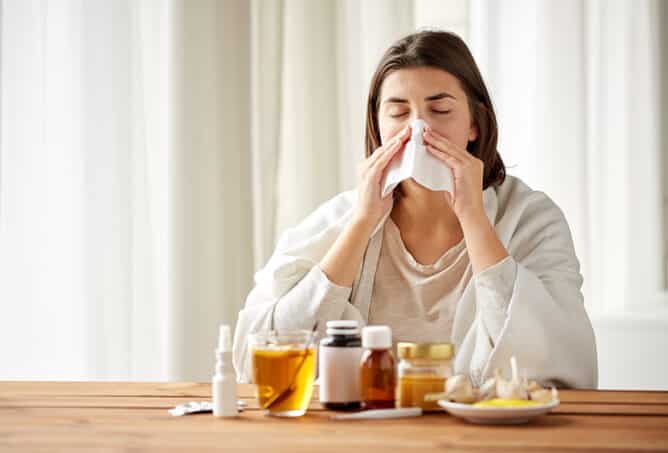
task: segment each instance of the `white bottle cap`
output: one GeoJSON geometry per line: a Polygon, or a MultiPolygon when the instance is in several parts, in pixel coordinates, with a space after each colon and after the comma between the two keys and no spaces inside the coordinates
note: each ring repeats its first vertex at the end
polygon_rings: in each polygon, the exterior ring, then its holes
{"type": "Polygon", "coordinates": [[[391,339],[391,329],[387,326],[368,326],[363,328],[362,333],[362,344],[364,348],[373,349],[387,349],[392,347],[391,339]]]}
{"type": "Polygon", "coordinates": [[[227,352],[231,351],[232,347],[231,342],[231,336],[230,329],[228,325],[220,325],[219,332],[219,338],[217,352],[227,352]]]}
{"type": "Polygon", "coordinates": [[[329,321],[326,323],[327,329],[326,331],[328,335],[336,335],[334,334],[343,335],[354,335],[359,334],[359,325],[358,321],[352,320],[337,320],[333,321],[329,321]]]}

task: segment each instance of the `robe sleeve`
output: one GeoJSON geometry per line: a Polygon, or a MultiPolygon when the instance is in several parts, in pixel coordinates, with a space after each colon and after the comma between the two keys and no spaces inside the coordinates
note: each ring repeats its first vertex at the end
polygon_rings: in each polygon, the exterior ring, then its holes
{"type": "Polygon", "coordinates": [[[581,289],[583,281],[568,225],[560,209],[544,194],[535,191],[533,200],[524,211],[508,248],[510,256],[474,277],[476,300],[476,317],[472,326],[475,331],[475,346],[470,363],[470,375],[477,384],[492,376],[496,368],[500,368],[506,376],[510,375],[509,365],[510,357],[514,355],[527,376],[545,385],[553,384],[561,387],[596,388],[598,382],[597,357],[594,333],[585,309],[581,289]]]}

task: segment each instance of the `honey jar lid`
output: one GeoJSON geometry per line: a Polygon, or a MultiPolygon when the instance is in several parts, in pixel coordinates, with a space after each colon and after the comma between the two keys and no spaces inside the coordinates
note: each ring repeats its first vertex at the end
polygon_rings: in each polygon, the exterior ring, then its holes
{"type": "Polygon", "coordinates": [[[444,360],[449,360],[453,358],[454,354],[454,345],[450,343],[419,343],[401,342],[397,344],[398,355],[400,359],[421,359],[444,360]]]}

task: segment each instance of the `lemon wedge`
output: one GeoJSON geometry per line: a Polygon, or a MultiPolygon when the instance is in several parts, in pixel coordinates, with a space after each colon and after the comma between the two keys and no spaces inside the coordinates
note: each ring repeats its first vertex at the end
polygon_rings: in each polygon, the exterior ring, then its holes
{"type": "Polygon", "coordinates": [[[522,407],[537,406],[542,405],[538,402],[529,400],[507,399],[501,399],[497,398],[494,399],[478,402],[472,405],[475,407],[522,407]]]}

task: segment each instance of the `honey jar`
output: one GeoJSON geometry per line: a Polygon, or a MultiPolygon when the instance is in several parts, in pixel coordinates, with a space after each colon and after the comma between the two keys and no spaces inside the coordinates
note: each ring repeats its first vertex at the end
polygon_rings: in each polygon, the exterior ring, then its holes
{"type": "Polygon", "coordinates": [[[396,407],[420,407],[426,411],[440,410],[436,401],[425,401],[425,395],[432,393],[439,393],[444,392],[446,379],[452,375],[452,369],[451,362],[454,356],[454,346],[450,343],[410,343],[402,342],[397,345],[398,356],[400,360],[398,366],[398,382],[396,390],[396,407]]]}

